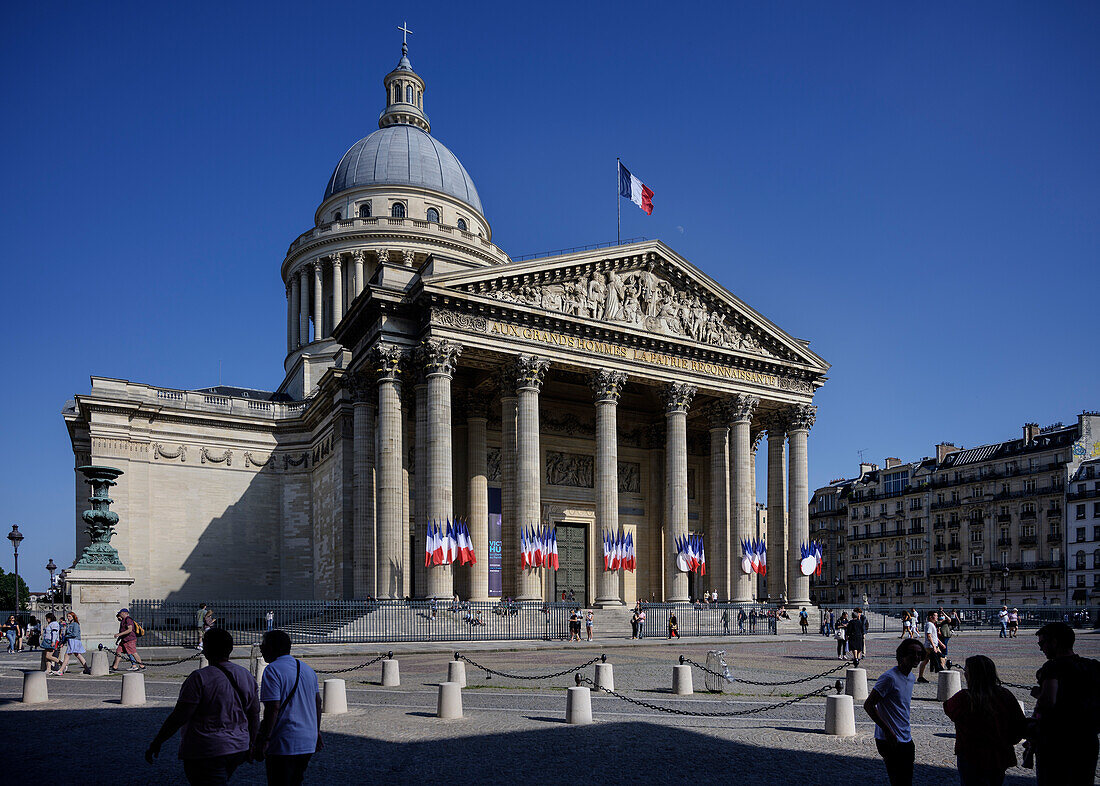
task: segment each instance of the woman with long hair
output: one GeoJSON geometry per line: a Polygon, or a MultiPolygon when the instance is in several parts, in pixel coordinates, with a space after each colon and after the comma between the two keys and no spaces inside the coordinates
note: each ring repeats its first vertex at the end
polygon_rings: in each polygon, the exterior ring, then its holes
{"type": "Polygon", "coordinates": [[[1001,786],[1007,769],[1017,764],[1014,745],[1023,738],[1026,720],[1017,700],[1000,682],[992,659],[982,655],[975,655],[966,659],[964,672],[967,686],[944,703],[944,712],[954,722],[956,729],[955,751],[962,786],[1001,786]]]}
{"type": "Polygon", "coordinates": [[[65,648],[65,653],[56,675],[65,675],[71,655],[75,656],[85,671],[89,668],[84,656],[86,649],[82,642],[78,615],[69,611],[65,616],[67,622],[62,633],[62,642],[65,648]]]}
{"type": "Polygon", "coordinates": [[[837,643],[837,655],[838,659],[846,660],[847,650],[846,631],[849,621],[847,612],[843,612],[840,618],[835,624],[835,631],[834,635],[837,643]]]}

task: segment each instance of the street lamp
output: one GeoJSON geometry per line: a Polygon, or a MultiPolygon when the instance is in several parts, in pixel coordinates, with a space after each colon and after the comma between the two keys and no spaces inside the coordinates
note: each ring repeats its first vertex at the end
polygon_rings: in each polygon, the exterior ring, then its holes
{"type": "Polygon", "coordinates": [[[54,591],[54,574],[58,567],[50,557],[48,564],[45,567],[50,575],[50,581],[48,594],[51,600],[53,599],[54,591]]]}
{"type": "Polygon", "coordinates": [[[1009,574],[1009,569],[1006,565],[1002,570],[1002,582],[1003,604],[1007,606],[1007,582],[1009,574]]]}
{"type": "Polygon", "coordinates": [[[21,542],[25,536],[19,532],[18,525],[13,525],[12,531],[6,536],[13,545],[14,555],[15,581],[15,608],[17,615],[20,609],[19,588],[18,557],[18,549],[21,542]]]}
{"type": "Polygon", "coordinates": [[[1046,572],[1040,572],[1039,577],[1042,585],[1043,599],[1043,605],[1047,605],[1046,586],[1048,579],[1046,572]]]}

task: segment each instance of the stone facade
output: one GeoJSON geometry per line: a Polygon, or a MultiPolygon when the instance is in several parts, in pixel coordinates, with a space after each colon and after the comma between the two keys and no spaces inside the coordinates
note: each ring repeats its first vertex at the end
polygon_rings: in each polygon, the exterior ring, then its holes
{"type": "Polygon", "coordinates": [[[386,146],[362,139],[339,164],[310,230],[293,240],[281,268],[287,300],[285,377],[274,393],[224,388],[188,392],[97,377],[64,411],[77,464],[104,463],[125,470],[114,496],[122,523],[116,544],[135,581],[133,596],[194,599],[233,598],[490,597],[487,564],[489,517],[502,516],[502,595],[527,600],[548,599],[564,587],[552,571],[519,567],[519,532],[522,527],[567,527],[583,569],[577,589],[586,602],[617,606],[641,598],[686,600],[713,589],[721,598],[809,600],[810,581],[798,571],[798,547],[809,538],[807,437],[815,419],[814,397],[829,364],[658,240],[516,262],[495,245],[473,184],[457,160],[436,141],[427,146],[422,83],[405,57],[389,76],[381,130],[386,146]],[[426,524],[455,517],[468,520],[479,561],[476,567],[423,566],[426,524]],[[708,557],[708,576],[689,575],[677,567],[675,542],[688,533],[703,536],[708,557]],[[631,535],[636,548],[637,571],[604,571],[603,535],[631,535]],[[766,534],[770,545],[767,584],[741,571],[740,540],[766,534]],[[756,506],[755,467],[765,433],[768,440],[767,516],[756,506]],[[386,167],[359,171],[359,160],[403,144],[386,167]],[[404,183],[386,174],[415,162],[404,183]]]}
{"type": "Polygon", "coordinates": [[[819,539],[832,544],[824,575],[814,583],[813,594],[823,602],[913,605],[1032,605],[1077,602],[1092,596],[1075,597],[1067,584],[1067,571],[1077,564],[1076,551],[1089,551],[1088,547],[1072,548],[1067,564],[1067,510],[1076,515],[1076,495],[1098,494],[1080,481],[1100,449],[1093,434],[1100,434],[1100,413],[1085,411],[1074,426],[1024,424],[1022,438],[964,450],[946,442],[936,446],[937,455],[909,463],[890,457],[883,466],[862,463],[859,476],[815,490],[810,506],[811,528],[819,539]]]}

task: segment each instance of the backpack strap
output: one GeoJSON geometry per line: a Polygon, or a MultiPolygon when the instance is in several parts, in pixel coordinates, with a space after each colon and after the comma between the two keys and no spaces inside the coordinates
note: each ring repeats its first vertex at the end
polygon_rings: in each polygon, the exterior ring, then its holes
{"type": "Polygon", "coordinates": [[[280,711],[276,719],[275,723],[270,732],[270,736],[273,737],[276,730],[286,716],[284,710],[294,696],[299,685],[301,668],[301,662],[295,658],[296,666],[296,678],[291,690],[285,698],[280,701],[280,711]]]}
{"type": "Polygon", "coordinates": [[[247,710],[247,704],[243,692],[232,677],[230,672],[223,663],[212,664],[225,675],[238,698],[241,706],[242,711],[245,715],[247,720],[248,713],[247,710]]]}

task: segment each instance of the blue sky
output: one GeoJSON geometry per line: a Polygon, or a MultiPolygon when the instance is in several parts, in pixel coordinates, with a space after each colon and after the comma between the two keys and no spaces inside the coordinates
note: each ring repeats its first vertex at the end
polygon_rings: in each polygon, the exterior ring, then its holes
{"type": "Polygon", "coordinates": [[[1100,229],[1100,3],[758,3],[413,4],[389,13],[375,5],[279,4],[24,4],[8,7],[0,63],[3,107],[0,227],[3,231],[5,384],[0,387],[0,484],[8,517],[26,533],[20,565],[34,589],[44,585],[47,558],[68,565],[74,555],[72,455],[59,410],[95,373],[185,389],[223,383],[271,389],[279,383],[285,346],[285,299],[278,268],[289,242],[308,227],[332,168],[349,146],[374,129],[383,99],[381,79],[400,57],[399,23],[408,15],[411,61],[429,85],[424,104],[436,136],[460,157],[479,189],[497,244],[515,256],[615,238],[615,156],[656,191],[652,218],[623,203],[623,235],[660,238],[833,364],[810,441],[812,485],[854,472],[861,449],[868,460],[927,456],[941,439],[968,446],[1017,436],[1023,422],[1071,421],[1084,408],[1100,408],[1100,384],[1095,337],[1100,229]]]}

